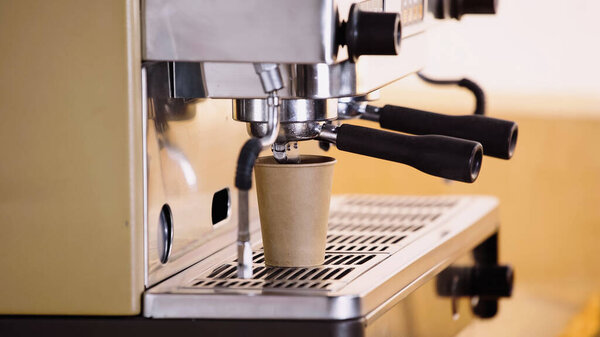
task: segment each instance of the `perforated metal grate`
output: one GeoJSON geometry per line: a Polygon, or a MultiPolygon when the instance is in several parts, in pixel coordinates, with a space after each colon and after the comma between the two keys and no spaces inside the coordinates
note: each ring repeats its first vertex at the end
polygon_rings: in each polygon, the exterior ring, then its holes
{"type": "Polygon", "coordinates": [[[241,289],[276,288],[288,289],[329,290],[334,289],[348,281],[348,279],[356,277],[355,273],[364,266],[370,266],[386,257],[381,254],[352,254],[326,253],[325,261],[322,266],[294,268],[272,267],[264,265],[264,254],[261,250],[254,254],[253,260],[254,264],[254,274],[252,280],[237,279],[236,273],[237,269],[235,260],[230,263],[221,265],[192,282],[192,287],[234,288],[241,289]]]}
{"type": "Polygon", "coordinates": [[[456,205],[457,201],[452,198],[411,197],[413,198],[378,196],[350,196],[343,199],[331,209],[325,261],[322,266],[295,268],[269,267],[264,264],[264,254],[261,249],[255,251],[253,258],[254,268],[254,275],[252,280],[238,279],[236,271],[236,259],[215,267],[205,272],[189,284],[186,288],[205,289],[240,289],[261,290],[268,289],[308,291],[330,291],[341,287],[383,260],[435,224],[445,212],[456,205]]]}
{"type": "MultiPolygon", "coordinates": [[[[345,198],[343,205],[348,206],[370,206],[399,209],[400,208],[424,208],[439,207],[450,208],[455,206],[458,202],[458,198],[450,196],[448,197],[433,197],[429,196],[425,197],[403,196],[362,195],[356,195],[354,196],[349,196],[345,198]]],[[[425,213],[429,213],[428,209],[425,213]]]]}

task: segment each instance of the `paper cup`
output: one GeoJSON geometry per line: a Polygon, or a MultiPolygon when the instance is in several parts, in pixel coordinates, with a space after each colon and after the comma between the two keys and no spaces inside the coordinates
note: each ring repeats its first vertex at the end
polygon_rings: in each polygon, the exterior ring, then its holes
{"type": "Polygon", "coordinates": [[[278,164],[273,157],[262,157],[257,159],[255,166],[255,174],[265,260],[266,264],[272,266],[295,267],[320,265],[324,263],[331,190],[335,159],[330,157],[309,155],[301,155],[299,164],[278,164]]]}

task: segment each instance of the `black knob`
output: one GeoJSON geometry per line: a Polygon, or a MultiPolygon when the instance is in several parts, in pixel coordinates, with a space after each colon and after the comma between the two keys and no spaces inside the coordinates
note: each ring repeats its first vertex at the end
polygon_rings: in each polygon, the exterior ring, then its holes
{"type": "Polygon", "coordinates": [[[345,43],[348,47],[350,57],[355,60],[362,55],[398,55],[401,38],[401,32],[400,15],[396,13],[375,12],[363,11],[354,5],[351,10],[345,33],[345,43]]]}
{"type": "Polygon", "coordinates": [[[465,14],[496,14],[497,4],[497,0],[452,0],[450,4],[449,13],[452,18],[459,19],[465,14]]]}
{"type": "Polygon", "coordinates": [[[436,288],[438,296],[455,298],[462,297],[470,297],[478,299],[472,307],[473,314],[481,318],[490,318],[496,315],[498,308],[498,299],[501,297],[510,297],[512,293],[514,278],[513,269],[509,266],[483,266],[478,265],[471,267],[448,267],[437,276],[436,283],[436,288]]]}
{"type": "Polygon", "coordinates": [[[490,318],[494,317],[497,313],[499,304],[498,305],[498,300],[494,299],[483,299],[479,298],[477,302],[472,306],[472,310],[474,314],[480,318],[490,318]]]}
{"type": "Polygon", "coordinates": [[[500,297],[510,297],[513,289],[513,269],[509,266],[476,266],[472,267],[449,267],[438,275],[436,286],[438,295],[450,297],[477,296],[481,299],[496,299],[500,297]]]}

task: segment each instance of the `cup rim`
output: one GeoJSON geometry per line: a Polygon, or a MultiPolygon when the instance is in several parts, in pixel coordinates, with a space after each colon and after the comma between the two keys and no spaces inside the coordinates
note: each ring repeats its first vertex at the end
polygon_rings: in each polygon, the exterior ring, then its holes
{"type": "Polygon", "coordinates": [[[313,159],[321,160],[319,162],[305,163],[298,163],[300,164],[292,163],[268,163],[260,162],[268,159],[275,159],[271,156],[263,156],[256,159],[255,166],[268,167],[292,168],[297,167],[319,167],[336,164],[337,160],[335,158],[327,156],[315,155],[300,155],[301,161],[303,158],[308,159],[308,158],[313,159]]]}

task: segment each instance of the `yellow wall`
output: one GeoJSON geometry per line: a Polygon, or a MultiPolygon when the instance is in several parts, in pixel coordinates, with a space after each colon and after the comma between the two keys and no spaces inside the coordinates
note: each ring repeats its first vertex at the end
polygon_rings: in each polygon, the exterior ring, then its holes
{"type": "Polygon", "coordinates": [[[472,76],[491,92],[502,92],[508,94],[547,95],[578,94],[596,97],[596,103],[600,102],[600,67],[596,64],[600,56],[600,46],[597,42],[600,31],[596,15],[600,10],[600,1],[592,0],[499,0],[497,15],[464,15],[460,21],[452,20],[435,23],[427,32],[429,39],[429,49],[426,72],[430,74],[440,76],[472,76]]]}

